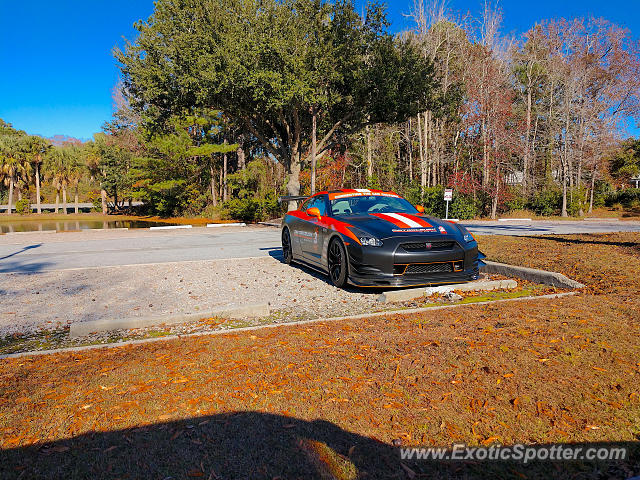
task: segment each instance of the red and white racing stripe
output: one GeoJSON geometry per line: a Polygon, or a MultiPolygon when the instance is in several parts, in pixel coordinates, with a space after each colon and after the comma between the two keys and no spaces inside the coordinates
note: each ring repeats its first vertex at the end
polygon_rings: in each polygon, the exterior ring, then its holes
{"type": "Polygon", "coordinates": [[[395,225],[400,228],[406,229],[417,228],[426,228],[433,226],[421,218],[414,215],[407,214],[403,213],[373,213],[372,215],[387,221],[395,225]]]}

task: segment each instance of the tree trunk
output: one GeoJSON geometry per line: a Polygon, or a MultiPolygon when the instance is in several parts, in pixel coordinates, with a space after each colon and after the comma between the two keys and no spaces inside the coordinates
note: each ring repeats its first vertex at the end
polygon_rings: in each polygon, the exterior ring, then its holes
{"type": "Polygon", "coordinates": [[[372,160],[371,141],[371,134],[370,127],[371,126],[367,125],[366,130],[366,140],[367,146],[366,144],[367,152],[367,178],[369,182],[373,175],[373,164],[372,160]]]}
{"type": "Polygon", "coordinates": [[[500,175],[500,167],[499,164],[496,168],[496,182],[495,195],[492,201],[491,216],[491,218],[495,220],[497,216],[497,210],[499,193],[500,175]]]}
{"type": "MultiPolygon", "coordinates": [[[[287,191],[288,195],[293,196],[299,195],[300,191],[300,187],[299,176],[301,168],[300,163],[299,154],[296,149],[293,154],[289,164],[288,173],[289,178],[287,185],[287,191]]],[[[295,210],[297,209],[297,201],[288,201],[288,211],[295,210]]]]}
{"type": "Polygon", "coordinates": [[[39,214],[43,213],[41,211],[40,188],[40,172],[39,163],[36,163],[35,175],[36,189],[36,195],[37,213],[39,214]]]}
{"type": "Polygon", "coordinates": [[[420,159],[421,181],[421,195],[423,197],[426,186],[427,179],[426,174],[426,164],[424,156],[424,143],[421,124],[421,117],[419,113],[417,116],[417,123],[418,121],[417,129],[419,137],[419,149],[420,159]]]}
{"type": "Polygon", "coordinates": [[[65,186],[63,189],[63,212],[65,215],[68,214],[67,207],[67,191],[65,186]]]}
{"type": "Polygon", "coordinates": [[[532,89],[531,82],[530,79],[527,88],[527,99],[526,120],[525,149],[523,163],[523,191],[526,196],[528,189],[528,181],[530,157],[530,145],[531,123],[532,97],[532,89]]]}
{"type": "Polygon", "coordinates": [[[216,185],[215,178],[216,176],[212,162],[210,165],[210,173],[211,179],[210,184],[212,199],[212,205],[217,207],[218,203],[218,198],[216,185]]]}
{"type": "Polygon", "coordinates": [[[9,192],[8,203],[7,214],[12,214],[13,202],[14,180],[13,176],[12,175],[9,180],[9,192]]]}
{"type": "Polygon", "coordinates": [[[55,208],[55,214],[58,214],[59,212],[59,190],[56,190],[55,208]]]}
{"type": "Polygon", "coordinates": [[[219,174],[219,188],[218,186],[219,198],[224,201],[224,191],[223,189],[224,183],[223,168],[221,168],[219,174]]]}
{"type": "Polygon", "coordinates": [[[426,187],[430,186],[430,159],[429,161],[430,143],[429,129],[430,123],[430,115],[428,118],[428,111],[424,111],[424,115],[423,134],[424,160],[423,175],[427,176],[424,183],[426,187]]]}
{"type": "Polygon", "coordinates": [[[594,164],[594,165],[591,177],[590,199],[588,213],[591,214],[593,210],[594,189],[595,187],[595,180],[597,169],[597,160],[594,164]]]}
{"type": "Polygon", "coordinates": [[[311,144],[311,195],[315,194],[316,190],[316,138],[317,120],[317,116],[315,107],[312,107],[312,121],[311,144]]]}
{"type": "Polygon", "coordinates": [[[483,117],[481,127],[482,138],[483,150],[483,170],[482,183],[483,187],[486,187],[488,183],[488,155],[486,123],[485,119],[483,117]]]}
{"type": "Polygon", "coordinates": [[[101,189],[101,198],[102,214],[106,215],[108,213],[107,200],[107,195],[105,190],[103,189],[101,189]]]}
{"type": "Polygon", "coordinates": [[[246,166],[246,157],[245,152],[243,148],[244,141],[244,137],[242,134],[238,139],[238,148],[236,152],[237,153],[238,167],[239,170],[243,170],[246,166]]]}
{"type": "Polygon", "coordinates": [[[78,214],[79,212],[79,201],[78,186],[76,186],[75,193],[74,203],[75,202],[74,208],[75,214],[78,214]]]}
{"type": "Polygon", "coordinates": [[[568,167],[569,159],[568,154],[569,132],[569,108],[567,104],[567,110],[565,113],[565,135],[564,150],[562,164],[562,186],[563,184],[562,193],[562,208],[561,217],[568,217],[567,206],[567,186],[569,174],[569,165],[568,167]]]}
{"type": "MultiPolygon", "coordinates": [[[[228,160],[228,154],[225,152],[223,155],[223,200],[225,203],[228,199],[228,187],[227,182],[228,160]]],[[[227,140],[225,137],[224,142],[225,146],[227,144],[227,140]]]]}
{"type": "Polygon", "coordinates": [[[412,151],[411,128],[411,118],[408,119],[407,130],[408,149],[409,175],[409,182],[412,183],[413,179],[413,168],[412,151]]]}

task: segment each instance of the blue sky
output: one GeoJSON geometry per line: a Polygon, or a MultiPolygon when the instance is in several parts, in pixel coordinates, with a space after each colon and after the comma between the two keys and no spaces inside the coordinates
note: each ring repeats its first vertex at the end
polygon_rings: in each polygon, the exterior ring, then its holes
{"type": "MultiPolygon", "coordinates": [[[[118,77],[118,71],[111,53],[114,46],[123,44],[123,37],[134,38],[133,22],[148,17],[154,8],[151,0],[46,0],[0,0],[0,118],[29,133],[47,136],[60,134],[89,139],[112,115],[111,93],[118,77]]],[[[538,20],[556,17],[601,16],[630,29],[637,38],[640,33],[640,9],[634,4],[640,0],[536,0],[532,2],[520,0],[500,0],[504,18],[503,33],[516,33],[525,31],[538,20]]],[[[403,16],[411,10],[413,0],[387,1],[389,17],[395,31],[411,27],[411,20],[403,16]]],[[[484,0],[450,0],[448,5],[452,10],[477,16],[484,0]]]]}

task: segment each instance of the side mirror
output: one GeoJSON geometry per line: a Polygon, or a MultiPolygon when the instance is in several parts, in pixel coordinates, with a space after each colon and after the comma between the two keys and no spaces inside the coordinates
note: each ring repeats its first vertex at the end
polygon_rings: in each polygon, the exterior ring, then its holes
{"type": "Polygon", "coordinates": [[[416,205],[415,207],[419,213],[424,213],[425,210],[423,206],[419,205],[416,205]]]}
{"type": "Polygon", "coordinates": [[[307,215],[317,217],[319,221],[321,219],[321,215],[319,210],[317,207],[313,207],[306,210],[307,215]]]}

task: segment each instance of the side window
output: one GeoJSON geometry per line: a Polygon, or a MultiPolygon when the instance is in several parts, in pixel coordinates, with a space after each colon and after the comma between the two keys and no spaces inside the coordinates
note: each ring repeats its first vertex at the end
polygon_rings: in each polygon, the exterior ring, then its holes
{"type": "Polygon", "coordinates": [[[312,198],[310,203],[306,206],[305,210],[306,210],[313,207],[318,208],[319,211],[322,216],[326,215],[326,210],[327,212],[326,205],[325,197],[324,195],[320,195],[312,198]]]}
{"type": "Polygon", "coordinates": [[[311,204],[313,200],[312,198],[309,198],[305,200],[299,208],[300,211],[307,212],[305,211],[309,208],[311,208],[311,204]]]}

